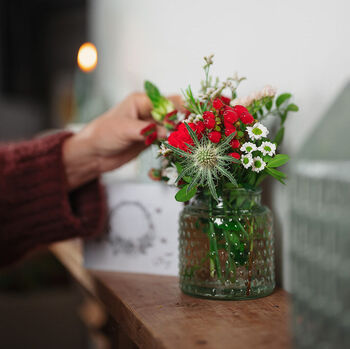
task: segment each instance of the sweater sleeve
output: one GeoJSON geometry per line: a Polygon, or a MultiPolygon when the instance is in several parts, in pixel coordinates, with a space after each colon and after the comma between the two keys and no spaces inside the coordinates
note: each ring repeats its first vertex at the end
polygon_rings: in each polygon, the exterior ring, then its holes
{"type": "Polygon", "coordinates": [[[100,233],[104,228],[106,212],[106,206],[103,188],[97,179],[69,193],[67,187],[67,181],[62,156],[62,142],[72,134],[67,132],[62,132],[33,140],[0,147],[0,266],[10,263],[19,258],[28,251],[40,245],[74,237],[88,237],[100,233]]]}

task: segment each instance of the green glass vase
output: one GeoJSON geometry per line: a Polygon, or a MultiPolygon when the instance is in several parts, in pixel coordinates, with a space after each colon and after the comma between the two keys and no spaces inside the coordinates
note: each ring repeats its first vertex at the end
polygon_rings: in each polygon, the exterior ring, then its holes
{"type": "Polygon", "coordinates": [[[274,239],[272,213],[269,209],[261,204],[261,189],[249,190],[240,188],[223,191],[217,203],[208,192],[198,193],[195,198],[186,205],[180,215],[179,234],[179,262],[180,288],[184,293],[194,296],[216,299],[241,300],[263,297],[272,293],[275,287],[274,260],[274,239]]]}

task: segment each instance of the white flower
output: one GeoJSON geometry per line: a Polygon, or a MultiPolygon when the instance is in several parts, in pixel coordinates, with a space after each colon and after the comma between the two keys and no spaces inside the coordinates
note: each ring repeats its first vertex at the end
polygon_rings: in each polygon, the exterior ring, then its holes
{"type": "Polygon", "coordinates": [[[249,153],[241,156],[241,161],[244,167],[247,169],[253,164],[253,159],[251,154],[249,153]]]}
{"type": "Polygon", "coordinates": [[[243,153],[244,150],[244,152],[251,153],[253,151],[257,150],[257,148],[255,144],[250,142],[247,142],[243,144],[240,149],[243,153]]]}
{"type": "Polygon", "coordinates": [[[202,115],[198,114],[197,114],[194,119],[194,123],[197,123],[199,121],[203,121],[203,119],[202,115]]]}
{"type": "Polygon", "coordinates": [[[249,136],[251,140],[257,140],[267,136],[269,132],[267,128],[259,122],[256,122],[252,127],[248,127],[246,128],[249,136]]]}
{"type": "Polygon", "coordinates": [[[162,176],[169,178],[167,182],[168,185],[175,185],[177,177],[178,177],[178,173],[176,168],[173,164],[171,167],[168,167],[162,170],[162,176]]]}
{"type": "Polygon", "coordinates": [[[253,158],[252,171],[259,173],[261,171],[265,168],[266,164],[260,156],[253,158]]]}
{"type": "Polygon", "coordinates": [[[262,90],[261,93],[263,97],[273,97],[275,96],[277,91],[276,92],[276,88],[275,88],[270,85],[266,85],[262,90]]]}
{"type": "Polygon", "coordinates": [[[161,145],[157,152],[158,152],[158,155],[166,156],[167,154],[171,153],[171,150],[168,148],[163,144],[161,144],[161,145]]]}
{"type": "Polygon", "coordinates": [[[267,155],[271,156],[275,155],[276,147],[277,146],[273,143],[266,141],[264,141],[258,149],[259,150],[261,151],[264,156],[267,155]]]}

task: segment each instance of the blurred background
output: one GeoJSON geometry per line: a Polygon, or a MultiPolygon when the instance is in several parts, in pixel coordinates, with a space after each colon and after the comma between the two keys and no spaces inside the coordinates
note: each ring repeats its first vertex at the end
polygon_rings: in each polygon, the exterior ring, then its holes
{"type": "MultiPolygon", "coordinates": [[[[52,129],[74,127],[89,121],[134,91],[142,91],[144,79],[148,79],[160,86],[164,94],[177,93],[190,83],[196,91],[202,78],[203,56],[215,53],[213,73],[223,79],[236,71],[249,79],[240,86],[242,95],[258,90],[267,84],[277,87],[278,93],[290,91],[301,111],[288,118],[283,152],[289,153],[293,159],[289,168],[291,186],[270,185],[266,198],[275,213],[277,236],[276,249],[279,279],[284,288],[297,294],[301,287],[293,287],[300,276],[295,270],[308,265],[308,259],[293,258],[293,237],[299,237],[298,243],[307,244],[300,231],[306,233],[311,225],[321,231],[325,225],[315,218],[331,214],[341,202],[343,210],[349,204],[344,189],[348,187],[349,142],[346,130],[349,126],[350,34],[350,3],[345,0],[297,0],[291,1],[265,0],[168,1],[160,0],[0,0],[0,142],[25,139],[52,129]],[[301,200],[311,206],[316,202],[322,202],[317,212],[307,212],[315,221],[296,226],[295,221],[302,221],[295,208],[301,200]],[[332,180],[326,166],[334,153],[342,175],[332,180]],[[306,152],[305,161],[318,160],[318,167],[303,173],[305,167],[297,164],[306,152]],[[313,192],[312,185],[317,182],[316,195],[310,199],[302,196],[313,192]],[[326,120],[333,125],[332,130],[327,127],[326,120]],[[329,195],[323,187],[332,188],[329,195]],[[81,46],[88,41],[94,45],[81,46]]],[[[44,255],[28,258],[27,262],[0,273],[0,348],[85,348],[93,345],[87,334],[82,317],[71,313],[74,305],[82,307],[85,301],[77,291],[61,266],[50,255],[44,255]],[[34,332],[43,326],[47,329],[47,337],[38,342],[34,332]],[[16,343],[5,341],[12,337],[17,332],[16,343]],[[37,314],[35,322],[29,315],[33,313],[37,314]],[[28,314],[28,319],[19,315],[24,313],[28,314]]],[[[335,275],[335,270],[339,270],[337,246],[349,246],[349,225],[338,223],[345,217],[345,212],[338,221],[337,239],[324,255],[329,259],[326,269],[320,271],[320,281],[326,275],[335,275]]],[[[147,182],[142,165],[150,160],[144,153],[139,159],[119,170],[115,177],[117,181],[132,177],[135,181],[147,182]]],[[[324,321],[313,327],[321,331],[340,312],[329,315],[326,310],[324,321]]],[[[334,282],[342,285],[344,291],[349,289],[349,272],[345,271],[346,278],[334,282]]],[[[340,327],[350,326],[350,316],[348,312],[340,327]]],[[[314,237],[321,249],[324,234],[314,237]]],[[[334,306],[350,305],[344,292],[344,302],[334,306]]],[[[323,283],[319,281],[312,285],[317,289],[322,288],[323,283]]],[[[310,314],[322,316],[313,309],[310,314]]],[[[344,249],[342,258],[349,258],[344,249]]],[[[312,339],[304,346],[312,345],[312,339]]],[[[341,334],[335,329],[334,336],[341,334]]]]}

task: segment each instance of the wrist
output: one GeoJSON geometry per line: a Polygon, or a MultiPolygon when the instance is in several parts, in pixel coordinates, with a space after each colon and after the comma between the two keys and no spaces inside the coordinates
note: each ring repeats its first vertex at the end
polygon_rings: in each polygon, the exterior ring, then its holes
{"type": "Polygon", "coordinates": [[[63,142],[62,150],[63,162],[65,167],[68,189],[72,190],[96,178],[100,175],[98,157],[94,151],[93,143],[90,137],[83,132],[75,134],[63,142]]]}

